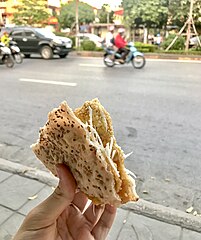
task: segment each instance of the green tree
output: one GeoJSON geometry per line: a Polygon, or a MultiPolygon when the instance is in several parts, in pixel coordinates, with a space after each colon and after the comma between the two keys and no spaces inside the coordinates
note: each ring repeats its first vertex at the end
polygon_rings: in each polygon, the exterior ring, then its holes
{"type": "Polygon", "coordinates": [[[98,12],[98,16],[97,16],[100,21],[100,23],[107,23],[108,19],[108,13],[109,15],[109,22],[112,23],[114,18],[113,19],[114,11],[110,11],[109,14],[107,10],[108,10],[109,6],[108,4],[104,4],[100,10],[98,12]]]}
{"type": "MultiPolygon", "coordinates": [[[[142,24],[148,27],[153,25],[160,28],[166,26],[167,22],[169,24],[176,25],[181,27],[184,24],[188,17],[190,6],[190,0],[123,0],[124,13],[124,17],[125,21],[128,26],[133,26],[134,24],[138,25],[142,24]]],[[[201,0],[194,0],[193,17],[195,24],[200,24],[199,20],[201,8],[201,0]]]]}
{"type": "Polygon", "coordinates": [[[168,6],[167,0],[123,0],[124,13],[124,17],[126,22],[128,26],[133,26],[133,24],[138,25],[142,24],[148,27],[154,26],[161,27],[166,24],[168,15],[168,9],[167,4],[168,6]]]}
{"type": "Polygon", "coordinates": [[[21,4],[17,5],[16,8],[16,13],[14,13],[14,15],[13,22],[18,25],[29,25],[34,26],[32,25],[42,26],[47,23],[47,21],[49,17],[47,6],[46,7],[47,1],[43,0],[37,1],[39,0],[21,0],[21,4]]]}
{"type": "MultiPolygon", "coordinates": [[[[72,2],[71,2],[62,6],[61,11],[59,17],[59,22],[61,27],[64,28],[71,28],[75,23],[75,16],[76,2],[74,1],[72,2]]],[[[95,17],[95,15],[92,7],[89,5],[85,3],[81,2],[79,2],[78,10],[79,12],[79,23],[90,23],[94,21],[95,17]]]]}
{"type": "MultiPolygon", "coordinates": [[[[176,25],[182,27],[188,18],[190,9],[190,0],[169,0],[169,23],[173,25],[176,25]]],[[[196,25],[200,25],[199,17],[201,16],[201,1],[199,0],[194,0],[193,11],[193,18],[196,25]]]]}

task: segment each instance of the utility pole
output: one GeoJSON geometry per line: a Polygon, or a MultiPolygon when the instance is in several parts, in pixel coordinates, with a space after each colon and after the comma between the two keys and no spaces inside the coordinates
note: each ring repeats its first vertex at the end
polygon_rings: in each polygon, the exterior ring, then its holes
{"type": "Polygon", "coordinates": [[[78,48],[79,44],[78,40],[79,26],[79,13],[78,8],[79,4],[79,0],[76,0],[76,7],[75,12],[76,18],[75,22],[76,20],[76,48],[78,48]]]}
{"type": "Polygon", "coordinates": [[[107,13],[107,24],[111,23],[110,22],[110,16],[111,8],[108,4],[105,8],[107,13]]]}
{"type": "Polygon", "coordinates": [[[109,21],[110,14],[111,13],[107,12],[107,24],[109,24],[110,20],[109,21]]]}
{"type": "Polygon", "coordinates": [[[192,18],[193,6],[194,0],[191,0],[190,5],[189,18],[188,20],[187,33],[185,47],[185,51],[188,51],[189,47],[189,43],[191,34],[191,30],[192,18]]]}

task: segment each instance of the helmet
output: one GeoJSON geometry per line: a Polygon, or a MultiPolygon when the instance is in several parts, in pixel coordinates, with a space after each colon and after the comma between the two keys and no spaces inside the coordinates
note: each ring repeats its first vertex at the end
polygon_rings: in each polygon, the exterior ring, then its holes
{"type": "Polygon", "coordinates": [[[109,29],[109,31],[114,31],[114,26],[110,26],[109,29]]]}
{"type": "Polygon", "coordinates": [[[124,33],[125,31],[125,29],[123,28],[119,28],[118,31],[118,33],[124,33]]]}

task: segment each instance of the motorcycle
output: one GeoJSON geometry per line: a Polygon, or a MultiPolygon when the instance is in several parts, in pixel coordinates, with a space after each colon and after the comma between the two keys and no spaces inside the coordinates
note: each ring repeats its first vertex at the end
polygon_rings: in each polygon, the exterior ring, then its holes
{"type": "Polygon", "coordinates": [[[5,46],[6,45],[0,42],[0,62],[1,64],[5,64],[8,68],[12,68],[14,65],[14,60],[12,56],[10,48],[5,46]]]}
{"type": "Polygon", "coordinates": [[[136,47],[135,47],[133,42],[129,42],[127,46],[129,50],[129,52],[125,60],[126,61],[120,61],[118,60],[122,60],[122,55],[116,51],[115,51],[112,49],[104,47],[105,52],[104,57],[104,64],[108,67],[112,67],[115,65],[130,63],[131,62],[133,67],[139,69],[143,68],[145,65],[146,61],[143,53],[139,52],[136,47]]]}
{"type": "Polygon", "coordinates": [[[11,51],[11,53],[14,59],[17,64],[21,64],[23,62],[23,58],[21,52],[20,53],[20,48],[18,47],[16,42],[12,40],[9,42],[9,47],[11,51]]]}

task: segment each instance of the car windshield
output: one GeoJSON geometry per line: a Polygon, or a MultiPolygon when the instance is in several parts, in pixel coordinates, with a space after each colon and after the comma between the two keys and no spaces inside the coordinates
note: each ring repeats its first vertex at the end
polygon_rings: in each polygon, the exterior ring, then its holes
{"type": "Polygon", "coordinates": [[[47,38],[54,38],[57,36],[55,34],[48,29],[39,28],[35,30],[37,31],[37,32],[43,36],[47,38]]]}

